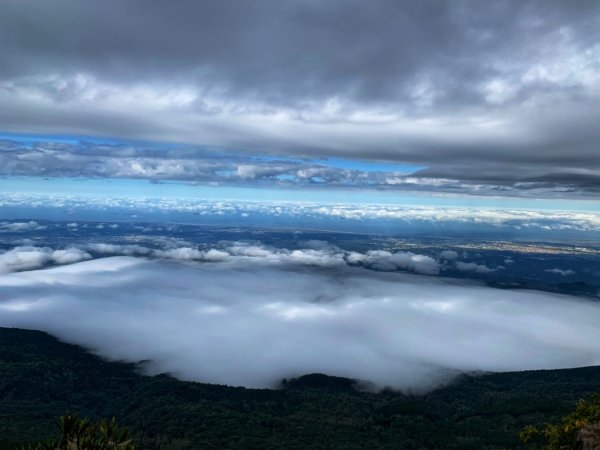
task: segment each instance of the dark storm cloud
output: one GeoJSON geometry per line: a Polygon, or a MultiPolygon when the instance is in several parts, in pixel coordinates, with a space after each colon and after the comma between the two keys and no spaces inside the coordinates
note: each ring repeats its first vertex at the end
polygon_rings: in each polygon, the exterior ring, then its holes
{"type": "Polygon", "coordinates": [[[0,128],[11,131],[100,135],[190,143],[214,148],[297,156],[340,156],[361,159],[411,162],[429,167],[422,176],[456,180],[456,186],[489,185],[489,191],[513,194],[539,186],[550,191],[593,194],[599,187],[600,97],[600,8],[596,1],[434,1],[405,2],[239,1],[182,1],[170,6],[158,1],[111,1],[88,3],[64,0],[42,3],[24,0],[4,2],[0,19],[0,128]]]}
{"type": "MultiPolygon", "coordinates": [[[[419,2],[375,1],[366,6],[363,2],[353,1],[328,2],[314,1],[279,2],[275,1],[182,1],[170,8],[160,1],[113,1],[91,4],[62,0],[43,5],[30,1],[7,2],[2,15],[2,41],[9,44],[4,56],[22,64],[5,64],[2,71],[8,76],[43,73],[38,63],[55,72],[90,72],[106,79],[136,81],[141,78],[168,81],[171,76],[183,81],[209,79],[213,85],[221,81],[232,93],[263,96],[270,101],[276,99],[284,103],[341,94],[370,100],[409,100],[414,85],[431,77],[444,88],[445,96],[471,100],[479,95],[469,83],[506,70],[501,65],[527,66],[555,53],[557,48],[539,48],[541,44],[558,44],[565,33],[584,46],[597,44],[597,2],[495,2],[491,3],[431,1],[419,2]],[[513,61],[519,57],[527,57],[528,61],[513,61]]],[[[74,86],[66,85],[59,93],[66,100],[74,86]]]]}

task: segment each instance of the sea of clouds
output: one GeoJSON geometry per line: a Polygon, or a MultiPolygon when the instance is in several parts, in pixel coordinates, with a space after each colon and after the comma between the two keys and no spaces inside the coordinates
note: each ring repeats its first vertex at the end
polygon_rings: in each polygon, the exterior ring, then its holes
{"type": "Polygon", "coordinates": [[[53,249],[32,249],[58,261],[70,259],[69,264],[39,270],[6,271],[0,275],[0,325],[46,330],[66,341],[83,345],[107,358],[131,361],[152,360],[146,367],[151,373],[170,372],[181,379],[255,387],[275,387],[282,378],[318,372],[370,381],[379,387],[388,386],[407,391],[424,391],[443,384],[459,372],[543,369],[599,364],[600,304],[588,300],[542,292],[493,289],[474,282],[401,272],[367,270],[366,266],[353,264],[350,258],[373,259],[372,264],[390,264],[424,274],[441,264],[456,263],[457,254],[445,253],[438,261],[414,254],[341,253],[317,242],[301,251],[275,250],[263,246],[233,243],[222,248],[202,251],[192,248],[153,250],[138,246],[112,246],[106,243],[57,255],[53,249]],[[100,258],[92,256],[104,251],[107,256],[100,258]]]}
{"type": "MultiPolygon", "coordinates": [[[[460,231],[501,233],[505,239],[509,232],[532,233],[537,236],[557,236],[563,239],[571,233],[593,240],[599,236],[600,222],[600,213],[593,211],[573,211],[496,208],[414,206],[391,204],[316,203],[307,202],[208,200],[163,197],[163,198],[93,196],[47,194],[2,193],[0,197],[0,208],[8,215],[16,208],[29,215],[33,210],[38,218],[43,212],[51,220],[64,220],[64,215],[67,210],[71,220],[96,220],[100,217],[105,220],[135,221],[141,217],[149,218],[158,215],[163,221],[166,217],[186,223],[201,223],[239,226],[260,225],[271,227],[276,224],[294,227],[304,227],[320,229],[343,229],[351,222],[354,233],[358,228],[367,231],[372,227],[376,227],[378,233],[395,234],[400,229],[447,235],[460,231]]],[[[37,222],[23,222],[17,225],[13,222],[0,222],[0,232],[32,231],[37,222]]]]}

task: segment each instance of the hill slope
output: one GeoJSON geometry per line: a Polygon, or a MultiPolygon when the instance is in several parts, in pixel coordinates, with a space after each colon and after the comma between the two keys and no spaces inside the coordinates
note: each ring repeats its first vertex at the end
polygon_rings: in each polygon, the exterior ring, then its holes
{"type": "Polygon", "coordinates": [[[92,418],[116,416],[123,425],[128,426],[144,448],[178,449],[189,448],[212,449],[365,449],[491,449],[514,448],[518,446],[517,432],[524,426],[554,420],[570,411],[578,399],[600,390],[600,367],[561,370],[521,372],[462,377],[453,384],[421,397],[414,397],[386,391],[377,394],[356,391],[354,381],[315,374],[292,380],[282,390],[257,390],[179,381],[165,375],[142,376],[135,365],[104,361],[79,347],[63,343],[43,332],[0,328],[0,449],[12,449],[15,445],[53,433],[53,417],[68,412],[76,412],[92,418]]]}

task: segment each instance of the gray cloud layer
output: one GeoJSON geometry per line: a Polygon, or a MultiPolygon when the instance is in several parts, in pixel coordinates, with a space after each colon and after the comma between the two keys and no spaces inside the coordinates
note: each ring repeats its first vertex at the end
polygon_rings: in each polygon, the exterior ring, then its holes
{"type": "Polygon", "coordinates": [[[233,259],[216,263],[152,261],[124,256],[93,260],[49,269],[0,275],[0,326],[19,326],[46,330],[66,340],[88,346],[107,357],[130,360],[152,359],[151,371],[172,371],[180,378],[248,386],[273,386],[279,379],[313,371],[363,379],[407,390],[429,389],[445,381],[455,371],[541,369],[600,363],[600,352],[598,348],[600,306],[594,302],[533,291],[498,290],[454,280],[397,273],[380,273],[349,266],[310,267],[276,258],[257,265],[233,259]]]}
{"type": "Polygon", "coordinates": [[[500,193],[519,195],[531,189],[545,189],[564,194],[597,193],[600,182],[600,127],[600,9],[596,1],[437,1],[402,2],[379,0],[371,2],[271,1],[250,2],[182,1],[175,8],[158,1],[106,1],[91,5],[68,0],[41,3],[26,0],[5,2],[0,20],[0,128],[13,131],[89,134],[193,143],[210,148],[299,156],[341,156],[361,159],[411,162],[429,167],[417,176],[423,179],[455,180],[472,186],[497,186],[500,193]]]}
{"type": "Polygon", "coordinates": [[[467,174],[474,172],[468,167],[450,172],[430,168],[422,170],[393,170],[393,164],[387,170],[347,169],[329,165],[327,161],[314,162],[308,159],[297,159],[281,156],[277,158],[253,157],[241,152],[229,152],[222,154],[216,151],[205,151],[182,148],[166,150],[149,147],[120,144],[95,144],[87,143],[71,144],[47,142],[29,143],[5,140],[0,142],[0,175],[46,176],[53,177],[96,177],[146,179],[154,182],[175,181],[221,185],[261,186],[363,189],[375,189],[384,191],[441,192],[460,194],[493,195],[532,197],[595,197],[600,191],[600,187],[591,171],[581,172],[578,181],[567,176],[547,176],[531,168],[528,178],[520,178],[511,171],[506,171],[504,180],[498,177],[501,168],[496,167],[492,172],[480,167],[475,177],[467,174]]]}

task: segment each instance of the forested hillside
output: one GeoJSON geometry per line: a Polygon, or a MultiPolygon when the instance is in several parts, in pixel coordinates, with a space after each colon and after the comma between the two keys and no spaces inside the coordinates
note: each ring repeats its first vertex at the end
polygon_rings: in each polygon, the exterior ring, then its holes
{"type": "Polygon", "coordinates": [[[2,328],[0,332],[0,449],[11,449],[20,444],[54,434],[54,417],[71,411],[93,419],[116,416],[120,423],[130,429],[139,448],[184,449],[266,449],[497,449],[518,448],[518,433],[525,425],[538,425],[555,420],[572,410],[577,400],[600,390],[600,367],[547,371],[536,371],[460,377],[455,383],[424,396],[408,396],[386,390],[379,393],[361,392],[352,380],[315,374],[288,381],[280,390],[257,390],[179,381],[166,375],[143,376],[135,365],[104,361],[79,347],[63,343],[42,332],[2,328]]]}

